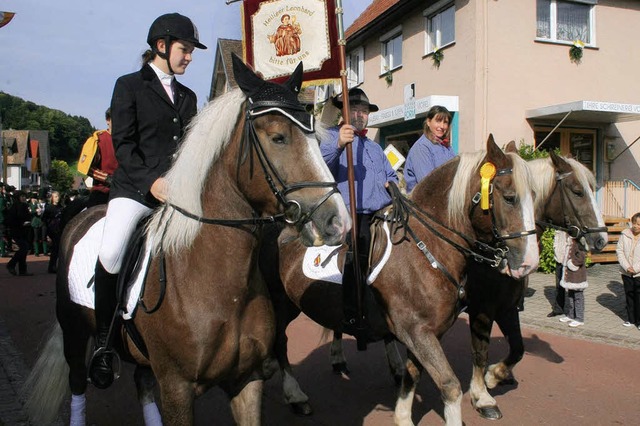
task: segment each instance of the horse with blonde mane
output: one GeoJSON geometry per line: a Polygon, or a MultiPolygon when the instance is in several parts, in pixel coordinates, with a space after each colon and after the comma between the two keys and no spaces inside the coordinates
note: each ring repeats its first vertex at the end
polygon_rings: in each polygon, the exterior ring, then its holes
{"type": "MultiPolygon", "coordinates": [[[[154,375],[159,385],[163,424],[168,425],[193,425],[194,399],[213,386],[220,386],[229,397],[235,422],[244,425],[258,425],[261,419],[262,363],[271,353],[274,331],[273,310],[266,287],[257,270],[256,253],[263,223],[283,221],[297,233],[304,244],[342,244],[351,225],[347,210],[330,173],[322,159],[314,133],[313,119],[296,99],[303,79],[301,63],[284,85],[264,81],[234,56],[234,73],[240,89],[233,90],[207,105],[193,120],[172,167],[166,177],[169,184],[168,203],[153,214],[146,231],[150,252],[150,265],[127,332],[119,327],[115,341],[120,357],[137,365],[135,380],[142,389],[138,398],[144,404],[145,422],[158,424],[160,419],[153,398],[154,375]],[[139,341],[132,337],[131,328],[137,330],[139,341]]],[[[71,299],[68,280],[74,249],[83,236],[104,214],[104,208],[94,208],[82,213],[68,224],[62,239],[57,286],[57,324],[30,377],[26,387],[31,391],[27,406],[33,423],[44,424],[54,419],[68,387],[72,393],[71,424],[85,424],[84,396],[87,385],[86,351],[95,326],[93,309],[71,299]]]]}
{"type": "MultiPolygon", "coordinates": [[[[412,425],[411,408],[416,386],[422,372],[425,368],[438,387],[445,405],[444,414],[447,425],[461,425],[461,387],[438,340],[454,323],[466,298],[465,272],[469,258],[481,258],[504,273],[521,279],[536,269],[538,262],[538,247],[535,238],[535,223],[529,170],[525,162],[516,155],[503,153],[490,135],[486,151],[462,154],[435,170],[416,186],[409,200],[394,192],[392,206],[379,212],[372,228],[373,240],[368,278],[371,299],[376,305],[385,329],[372,334],[371,341],[392,335],[408,348],[408,357],[395,410],[395,423],[401,425],[412,425]]],[[[276,355],[282,369],[285,400],[307,415],[311,410],[306,396],[295,381],[286,357],[286,325],[295,317],[290,308],[291,304],[321,325],[334,331],[352,334],[354,330],[344,323],[340,283],[311,278],[303,273],[303,261],[306,250],[294,233],[286,228],[278,237],[279,252],[269,249],[259,251],[261,266],[275,264],[274,251],[278,254],[279,272],[264,273],[274,300],[277,322],[276,355]],[[284,290],[288,300],[281,297],[284,290]]],[[[347,248],[342,247],[338,252],[338,265],[347,248]]],[[[374,310],[369,309],[369,320],[373,321],[374,310]]],[[[318,264],[326,263],[324,257],[318,264]]]]}
{"type": "MultiPolygon", "coordinates": [[[[522,303],[526,286],[526,280],[504,276],[485,266],[471,261],[467,280],[469,324],[471,330],[473,369],[470,390],[472,404],[481,416],[488,419],[500,419],[502,414],[495,400],[488,391],[502,382],[513,381],[512,370],[524,355],[524,345],[520,326],[518,306],[522,303]],[[488,367],[488,355],[491,332],[495,320],[507,341],[509,348],[507,356],[488,367]]],[[[538,235],[540,239],[544,229],[548,227],[564,231],[581,241],[586,249],[597,252],[605,246],[608,238],[605,225],[595,199],[595,179],[592,172],[575,159],[560,156],[551,150],[549,157],[529,161],[528,164],[534,175],[533,188],[536,195],[536,213],[538,235]]],[[[510,143],[507,148],[515,152],[515,143],[510,143]]]]}

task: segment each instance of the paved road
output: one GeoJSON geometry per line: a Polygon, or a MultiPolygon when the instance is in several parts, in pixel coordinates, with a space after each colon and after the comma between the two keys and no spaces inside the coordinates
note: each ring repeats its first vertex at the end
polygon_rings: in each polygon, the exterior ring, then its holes
{"type": "MultiPolygon", "coordinates": [[[[526,355],[516,369],[518,384],[500,387],[492,392],[505,416],[502,425],[572,424],[595,425],[607,424],[636,425],[640,416],[640,330],[623,327],[624,303],[620,278],[615,265],[596,265],[588,270],[590,287],[586,291],[586,322],[584,328],[572,329],[552,318],[547,318],[553,293],[553,276],[536,273],[532,276],[522,318],[526,355]]],[[[290,326],[290,355],[295,371],[314,406],[315,414],[307,418],[296,418],[283,403],[277,376],[266,384],[263,422],[268,425],[363,425],[372,426],[392,424],[396,391],[387,369],[380,343],[371,345],[366,352],[357,352],[353,340],[344,342],[352,373],[350,379],[331,374],[328,362],[328,344],[321,340],[322,329],[306,317],[301,317],[290,326]]],[[[4,266],[8,259],[0,259],[0,425],[26,425],[18,391],[54,318],[54,276],[46,273],[46,258],[29,257],[33,277],[11,277],[4,266]]],[[[141,425],[142,421],[131,378],[131,369],[127,368],[113,387],[106,391],[88,390],[88,425],[141,425]]],[[[452,365],[463,385],[463,416],[468,426],[489,424],[473,413],[468,396],[471,365],[466,317],[464,313],[443,339],[443,345],[452,365]]],[[[426,377],[419,385],[413,412],[413,421],[420,425],[442,424],[442,403],[431,381],[426,377]]],[[[197,424],[232,424],[227,402],[221,392],[213,389],[196,402],[197,424]]],[[[492,362],[502,357],[506,348],[501,334],[494,329],[490,357],[492,362]]]]}

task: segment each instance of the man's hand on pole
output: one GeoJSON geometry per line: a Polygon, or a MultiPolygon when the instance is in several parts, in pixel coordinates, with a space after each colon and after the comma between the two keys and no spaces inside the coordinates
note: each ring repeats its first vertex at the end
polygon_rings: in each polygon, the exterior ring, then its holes
{"type": "Polygon", "coordinates": [[[339,148],[344,148],[348,144],[353,142],[355,137],[355,127],[349,124],[345,124],[339,129],[338,144],[339,148]]]}

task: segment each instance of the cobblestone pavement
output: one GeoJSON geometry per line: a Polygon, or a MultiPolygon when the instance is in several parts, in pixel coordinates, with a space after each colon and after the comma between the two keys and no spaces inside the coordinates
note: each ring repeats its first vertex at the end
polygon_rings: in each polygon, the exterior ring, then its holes
{"type": "Polygon", "coordinates": [[[529,287],[525,299],[525,309],[520,313],[521,323],[524,327],[539,329],[548,332],[635,349],[640,349],[640,330],[634,327],[625,327],[621,324],[627,319],[623,288],[618,264],[597,264],[587,269],[589,286],[585,291],[585,325],[575,328],[569,328],[566,324],[559,321],[559,317],[549,317],[545,316],[551,311],[551,304],[555,297],[555,276],[551,274],[533,273],[529,281],[529,287]]]}
{"type": "MultiPolygon", "coordinates": [[[[525,309],[520,315],[522,327],[542,330],[546,332],[564,335],[634,349],[640,349],[640,331],[634,327],[623,327],[622,324],[626,317],[624,294],[617,264],[611,265],[595,265],[588,269],[588,278],[589,286],[585,292],[585,323],[582,327],[570,328],[565,324],[558,321],[558,317],[549,318],[545,316],[551,311],[551,302],[555,296],[554,276],[534,272],[529,281],[529,286],[525,300],[525,309]]],[[[21,355],[16,349],[8,333],[4,321],[0,317],[0,426],[19,426],[28,424],[22,409],[22,403],[19,396],[20,389],[28,372],[21,355]]]]}

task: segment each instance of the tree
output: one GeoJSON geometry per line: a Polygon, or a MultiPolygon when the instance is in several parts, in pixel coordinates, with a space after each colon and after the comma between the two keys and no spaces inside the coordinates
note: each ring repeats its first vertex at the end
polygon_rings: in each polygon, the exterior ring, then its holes
{"type": "Polygon", "coordinates": [[[74,180],[74,173],[65,161],[61,160],[53,160],[48,178],[53,190],[55,190],[63,194],[67,193],[72,187],[74,180]]]}
{"type": "Polygon", "coordinates": [[[71,162],[77,159],[83,142],[96,130],[85,117],[72,116],[58,110],[47,108],[0,91],[0,110],[4,129],[29,130],[44,130],[49,132],[50,158],[71,162]]]}

